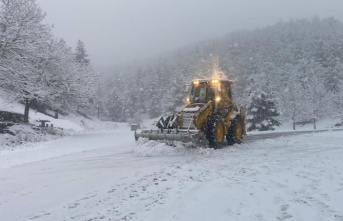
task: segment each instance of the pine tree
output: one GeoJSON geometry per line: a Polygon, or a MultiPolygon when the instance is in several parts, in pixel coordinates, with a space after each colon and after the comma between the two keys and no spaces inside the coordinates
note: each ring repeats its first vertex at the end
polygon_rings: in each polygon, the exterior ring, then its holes
{"type": "Polygon", "coordinates": [[[123,113],[122,104],[118,96],[116,91],[114,90],[112,90],[111,93],[111,95],[106,105],[107,105],[107,109],[109,113],[109,117],[110,116],[112,121],[121,121],[123,113]]]}
{"type": "Polygon", "coordinates": [[[85,44],[80,40],[78,40],[75,52],[75,58],[78,63],[86,65],[89,64],[90,60],[88,59],[88,55],[86,51],[85,44]]]}
{"type": "Polygon", "coordinates": [[[75,93],[77,108],[79,111],[79,108],[90,108],[91,105],[97,105],[94,104],[95,90],[96,88],[94,87],[95,79],[100,75],[94,71],[90,63],[90,59],[88,59],[88,55],[84,43],[80,40],[78,40],[77,45],[75,52],[76,69],[77,73],[74,77],[74,83],[72,86],[75,93]]]}
{"type": "Polygon", "coordinates": [[[328,68],[328,69],[325,73],[324,79],[324,83],[327,91],[330,92],[337,94],[338,93],[342,90],[343,80],[343,64],[338,62],[337,61],[333,68],[328,68]]]}
{"type": "Polygon", "coordinates": [[[262,92],[261,94],[253,98],[252,102],[248,109],[248,112],[250,115],[248,122],[251,125],[248,127],[248,131],[257,130],[261,131],[274,130],[274,126],[279,126],[280,122],[276,119],[275,118],[280,115],[276,108],[276,104],[274,100],[270,98],[264,93],[262,92]]]}

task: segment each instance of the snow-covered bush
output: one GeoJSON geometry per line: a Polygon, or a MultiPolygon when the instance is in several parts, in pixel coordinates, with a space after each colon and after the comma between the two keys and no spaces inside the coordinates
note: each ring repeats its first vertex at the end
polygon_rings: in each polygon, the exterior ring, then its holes
{"type": "Polygon", "coordinates": [[[254,97],[253,98],[251,103],[248,108],[248,120],[247,118],[248,126],[248,131],[257,130],[261,131],[274,130],[274,127],[280,125],[280,122],[275,118],[279,116],[279,112],[277,110],[276,104],[274,100],[270,98],[269,98],[267,94],[262,92],[262,93],[254,97]]]}

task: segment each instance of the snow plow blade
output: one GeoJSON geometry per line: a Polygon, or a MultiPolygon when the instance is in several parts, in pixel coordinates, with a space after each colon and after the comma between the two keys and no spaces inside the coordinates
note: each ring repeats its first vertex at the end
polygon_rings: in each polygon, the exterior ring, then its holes
{"type": "Polygon", "coordinates": [[[153,130],[141,130],[143,131],[135,132],[135,140],[137,141],[140,137],[149,139],[149,140],[170,141],[178,141],[186,143],[191,142],[194,144],[198,144],[201,136],[199,131],[197,130],[188,130],[173,132],[169,131],[153,130]]]}

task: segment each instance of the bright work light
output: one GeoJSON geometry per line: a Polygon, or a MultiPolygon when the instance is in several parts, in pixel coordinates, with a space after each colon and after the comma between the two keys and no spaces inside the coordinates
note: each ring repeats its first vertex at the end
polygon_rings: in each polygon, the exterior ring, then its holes
{"type": "Polygon", "coordinates": [[[220,98],[219,96],[215,98],[216,103],[217,102],[220,102],[221,100],[221,96],[220,98]]]}

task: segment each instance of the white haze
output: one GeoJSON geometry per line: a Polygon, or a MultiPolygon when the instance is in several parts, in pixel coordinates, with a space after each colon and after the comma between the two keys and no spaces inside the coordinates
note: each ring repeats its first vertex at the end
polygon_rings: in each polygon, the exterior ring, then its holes
{"type": "Polygon", "coordinates": [[[69,45],[75,46],[78,39],[82,40],[86,45],[89,54],[94,64],[99,67],[148,57],[179,48],[185,45],[210,38],[220,37],[231,31],[242,29],[252,29],[273,24],[281,20],[305,18],[310,18],[316,15],[322,18],[332,16],[339,20],[343,21],[343,15],[340,11],[343,7],[343,1],[339,0],[230,0],[176,0],[170,1],[162,0],[53,0],[37,0],[43,10],[47,13],[46,22],[54,25],[54,31],[57,36],[66,40],[69,45]]]}

